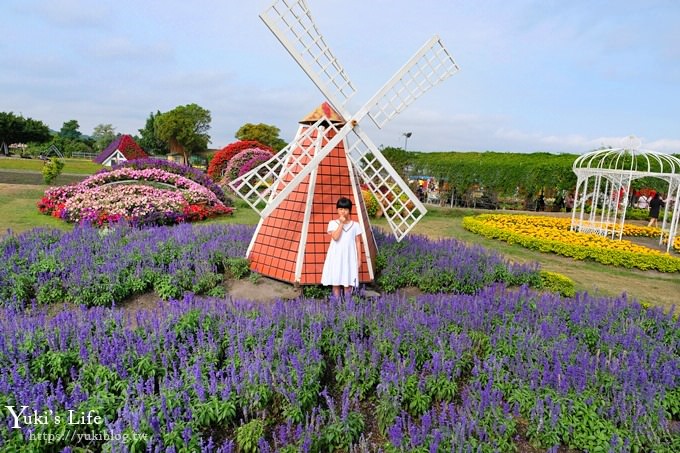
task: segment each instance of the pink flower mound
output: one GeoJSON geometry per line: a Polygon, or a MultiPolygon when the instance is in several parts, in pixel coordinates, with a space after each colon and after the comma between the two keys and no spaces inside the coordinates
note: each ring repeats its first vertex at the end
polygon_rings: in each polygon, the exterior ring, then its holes
{"type": "Polygon", "coordinates": [[[97,219],[100,214],[105,212],[109,217],[132,219],[148,216],[156,212],[182,212],[183,208],[187,203],[181,192],[141,185],[104,185],[79,193],[65,202],[65,209],[69,220],[75,222],[97,219]]]}
{"type": "Polygon", "coordinates": [[[225,206],[211,190],[200,184],[185,177],[156,168],[137,169],[124,167],[112,171],[96,174],[76,185],[48,189],[38,206],[42,213],[73,222],[89,221],[100,225],[124,219],[136,223],[168,224],[202,219],[216,215],[232,213],[232,209],[225,206]]]}
{"type": "Polygon", "coordinates": [[[215,194],[205,187],[185,177],[159,169],[151,168],[141,170],[125,167],[113,171],[97,174],[92,176],[81,183],[84,187],[93,188],[101,185],[124,181],[145,181],[158,183],[167,185],[182,189],[189,198],[189,203],[207,203],[212,205],[221,204],[221,203],[215,194]]]}
{"type": "Polygon", "coordinates": [[[271,159],[273,155],[271,152],[257,148],[251,148],[242,151],[235,155],[229,162],[226,168],[224,177],[222,181],[223,185],[227,184],[251,170],[257,166],[271,159]]]}

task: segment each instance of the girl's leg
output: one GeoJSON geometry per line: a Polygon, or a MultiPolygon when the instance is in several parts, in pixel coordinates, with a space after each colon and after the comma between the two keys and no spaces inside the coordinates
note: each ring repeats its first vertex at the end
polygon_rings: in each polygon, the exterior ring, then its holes
{"type": "Polygon", "coordinates": [[[344,295],[345,299],[347,299],[351,297],[352,293],[354,288],[351,286],[346,286],[348,287],[344,287],[344,295]]]}
{"type": "Polygon", "coordinates": [[[340,298],[341,296],[341,286],[333,286],[332,289],[332,295],[336,298],[340,298]]]}

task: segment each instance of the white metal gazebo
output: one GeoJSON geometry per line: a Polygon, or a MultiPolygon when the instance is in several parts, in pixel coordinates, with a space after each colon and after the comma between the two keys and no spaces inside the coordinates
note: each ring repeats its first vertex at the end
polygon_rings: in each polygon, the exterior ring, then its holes
{"type": "Polygon", "coordinates": [[[577,180],[571,224],[571,230],[598,234],[615,239],[621,239],[628,205],[630,201],[631,185],[633,180],[648,177],[661,179],[669,184],[665,195],[665,205],[661,227],[662,232],[659,241],[660,245],[667,239],[666,252],[670,251],[677,232],[680,211],[677,207],[680,200],[680,159],[664,153],[640,149],[640,140],[632,135],[623,140],[622,147],[598,150],[584,154],[575,160],[573,167],[577,180]]]}

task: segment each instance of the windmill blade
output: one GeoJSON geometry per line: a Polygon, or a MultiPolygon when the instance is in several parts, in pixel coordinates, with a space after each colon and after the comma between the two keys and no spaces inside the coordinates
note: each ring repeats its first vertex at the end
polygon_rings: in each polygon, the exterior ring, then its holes
{"type": "Polygon", "coordinates": [[[376,94],[367,104],[369,115],[378,128],[382,128],[385,123],[402,111],[425,92],[458,71],[459,67],[436,34],[420,48],[411,58],[376,94]]]}
{"type": "MultiPolygon", "coordinates": [[[[459,68],[437,35],[430,39],[414,55],[362,108],[352,115],[344,108],[345,103],[356,91],[341,65],[333,55],[316,27],[309,9],[304,0],[277,0],[259,16],[337,111],[347,122],[327,143],[304,150],[302,154],[305,158],[295,162],[293,170],[281,170],[287,173],[267,195],[261,195],[256,204],[267,202],[263,210],[255,209],[265,218],[318,166],[322,159],[350,133],[366,115],[370,116],[379,128],[414,101],[426,91],[456,72],[459,68]]],[[[364,176],[378,189],[385,188],[397,199],[382,199],[386,207],[396,213],[389,222],[398,238],[403,237],[427,211],[367,137],[362,133],[360,142],[364,143],[362,155],[372,154],[378,157],[380,165],[364,176]],[[398,205],[405,195],[416,208],[405,212],[398,205]],[[390,175],[382,177],[385,181],[378,181],[384,171],[390,175]],[[387,183],[389,178],[394,178],[393,183],[387,183]]],[[[276,162],[270,169],[260,169],[270,178],[280,166],[276,162]]],[[[256,187],[263,182],[256,182],[244,191],[251,197],[257,192],[256,187]]],[[[249,175],[254,178],[256,173],[255,168],[249,175]]]]}
{"type": "Polygon", "coordinates": [[[228,183],[229,187],[254,210],[260,215],[264,204],[269,199],[275,188],[275,184],[278,174],[285,168],[284,163],[289,159],[291,152],[295,145],[295,142],[291,142],[269,160],[252,169],[248,172],[228,183]]]}
{"type": "Polygon", "coordinates": [[[305,0],[277,0],[268,9],[261,13],[260,17],[263,21],[336,110],[346,118],[350,116],[345,107],[346,103],[356,91],[341,65],[331,51],[315,24],[305,0]]]}
{"type": "Polygon", "coordinates": [[[299,174],[306,168],[320,151],[331,131],[337,134],[338,129],[325,118],[321,118],[312,125],[297,134],[295,140],[270,159],[237,178],[228,184],[231,189],[263,217],[268,216],[278,204],[271,205],[275,199],[279,202],[293,190],[304,178],[298,178],[299,174]]]}
{"type": "Polygon", "coordinates": [[[365,133],[356,125],[353,131],[355,136],[353,142],[349,147],[347,154],[357,172],[381,205],[384,215],[398,242],[423,218],[427,211],[425,207],[365,133]]]}
{"type": "MultiPolygon", "coordinates": [[[[268,216],[299,183],[303,181],[328,153],[368,114],[379,128],[400,112],[426,91],[456,72],[459,68],[441,42],[438,36],[434,36],[420,48],[402,68],[361,108],[351,117],[340,111],[345,118],[350,118],[342,128],[310,161],[302,163],[303,168],[281,191],[269,198],[268,205],[259,214],[264,217],[268,216]]],[[[411,227],[404,226],[403,219],[395,219],[395,227],[400,231],[405,227],[407,232],[411,227]]],[[[302,62],[298,61],[303,68],[314,81],[313,75],[304,66],[302,62]]],[[[297,60],[296,54],[282,41],[286,47],[297,60]]],[[[288,5],[285,0],[281,0],[274,5],[280,3],[288,5]]],[[[364,142],[369,138],[363,134],[364,142]]],[[[390,165],[384,160],[385,168],[390,165]]],[[[319,86],[320,90],[325,93],[323,88],[319,86]]],[[[304,2],[300,0],[296,5],[304,2]]],[[[419,221],[421,216],[416,215],[419,221]]],[[[372,148],[377,150],[373,144],[372,148]]],[[[410,224],[411,220],[406,223],[410,224]]]]}

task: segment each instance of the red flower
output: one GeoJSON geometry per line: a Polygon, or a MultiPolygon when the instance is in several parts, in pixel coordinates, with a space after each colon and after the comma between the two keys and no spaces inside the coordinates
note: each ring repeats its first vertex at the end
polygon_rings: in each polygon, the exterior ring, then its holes
{"type": "Polygon", "coordinates": [[[216,153],[210,161],[207,172],[210,177],[215,181],[220,181],[222,177],[222,173],[226,167],[230,159],[243,150],[251,148],[256,148],[268,151],[275,155],[275,151],[271,148],[256,141],[237,141],[226,146],[216,153]]]}

